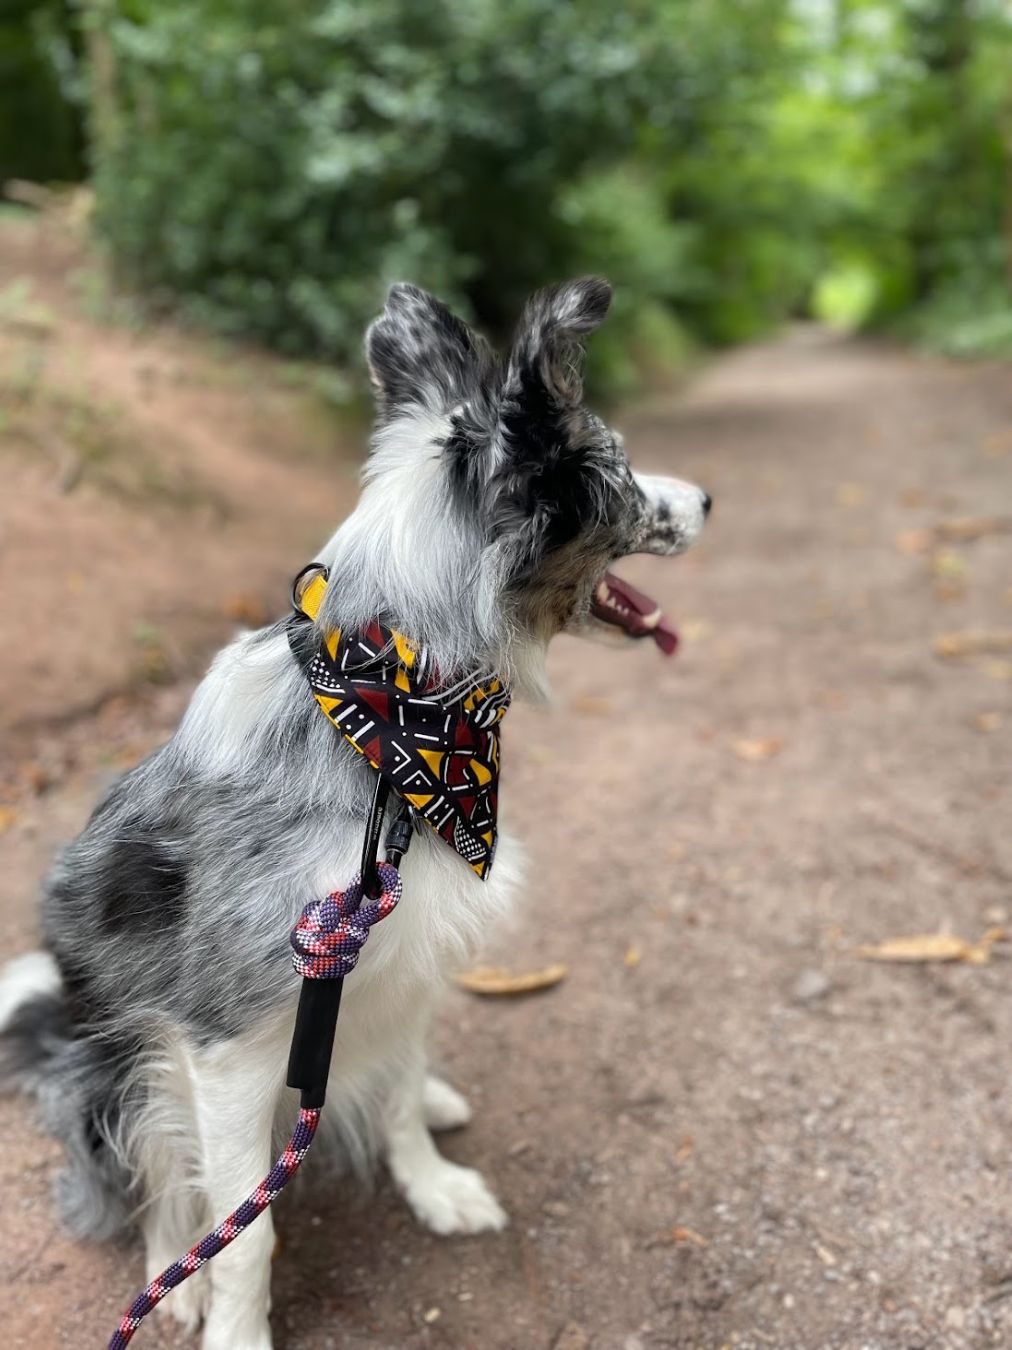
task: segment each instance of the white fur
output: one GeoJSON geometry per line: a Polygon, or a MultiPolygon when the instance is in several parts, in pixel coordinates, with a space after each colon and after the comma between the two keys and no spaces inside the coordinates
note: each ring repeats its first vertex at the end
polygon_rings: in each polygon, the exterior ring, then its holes
{"type": "MultiPolygon", "coordinates": [[[[469,959],[490,925],[507,911],[519,877],[519,849],[508,836],[501,836],[495,866],[486,883],[479,883],[466,863],[436,839],[418,836],[403,864],[406,894],[395,912],[374,930],[344,995],[334,1051],[325,1117],[339,1123],[372,1121],[392,1177],[419,1222],[440,1235],[500,1230],[508,1219],[480,1173],[442,1158],[429,1131],[460,1127],[470,1119],[470,1106],[453,1088],[427,1072],[424,1038],[447,974],[469,959]]],[[[269,1170],[279,1145],[296,1119],[297,1099],[282,1083],[296,1006],[291,1005],[238,1040],[203,1050],[178,1039],[146,1071],[149,1107],[135,1125],[134,1138],[126,1143],[149,1198],[141,1217],[150,1279],[237,1205],[269,1170]]],[[[203,1350],[269,1350],[269,1283],[274,1224],[268,1211],[239,1239],[159,1305],[191,1331],[204,1318],[203,1350]]],[[[354,859],[336,854],[320,865],[320,889],[354,867],[354,859]]]]}
{"type": "Polygon", "coordinates": [[[422,1103],[426,1124],[430,1130],[437,1132],[458,1129],[468,1124],[473,1116],[470,1105],[462,1095],[440,1078],[428,1073],[424,1082],[422,1103]]]}
{"type": "Polygon", "coordinates": [[[0,983],[0,1033],[7,1028],[15,1012],[25,1003],[36,997],[57,994],[61,985],[59,972],[51,954],[43,952],[31,952],[10,962],[5,966],[0,983]]]}
{"type": "Polygon", "coordinates": [[[673,547],[664,546],[667,532],[647,533],[641,544],[641,550],[666,554],[683,552],[695,542],[702,530],[707,515],[706,494],[696,485],[678,478],[634,473],[633,477],[653,510],[660,506],[666,507],[677,535],[677,545],[673,547]]]}
{"type": "MultiPolygon", "coordinates": [[[[482,501],[462,504],[450,490],[442,450],[453,420],[435,396],[484,378],[477,355],[472,373],[460,373],[467,337],[450,327],[444,311],[412,287],[393,288],[385,317],[371,331],[383,339],[369,353],[385,410],[366,475],[366,486],[356,508],[319,555],[334,579],[319,617],[321,627],[359,624],[383,613],[421,640],[438,671],[496,672],[516,693],[543,696],[548,629],[524,615],[506,579],[519,581],[540,535],[517,527],[490,533],[482,501]],[[421,358],[441,376],[412,402],[386,396],[415,386],[421,358]]],[[[367,789],[367,767],[347,756],[339,767],[322,717],[302,726],[307,739],[292,739],[306,701],[305,678],[279,629],[241,636],[221,653],[191,702],[176,737],[136,772],[130,788],[158,823],[167,813],[165,799],[187,813],[187,792],[211,843],[195,883],[209,924],[233,921],[230,906],[241,902],[246,957],[271,955],[278,935],[308,901],[356,873],[367,789]],[[238,814],[255,798],[263,825],[285,846],[253,866],[240,854],[242,890],[234,893],[228,867],[238,814]],[[223,801],[210,808],[201,795],[203,784],[221,785],[223,801]]],[[[441,1234],[501,1230],[507,1218],[481,1174],[441,1157],[429,1132],[467,1124],[471,1111],[462,1096],[427,1071],[425,1039],[445,978],[471,958],[491,927],[509,909],[520,875],[519,849],[503,832],[493,871],[480,883],[465,861],[424,829],[403,861],[404,897],[394,913],[377,926],[344,990],[324,1119],[364,1158],[374,1144],[420,1223],[441,1234]]],[[[118,1009],[119,1029],[143,1016],[143,1054],[120,1135],[110,1141],[136,1179],[148,1269],[152,1277],[231,1211],[269,1171],[276,1150],[296,1120],[297,1096],[283,1084],[298,994],[279,977],[255,1012],[229,984],[216,985],[200,965],[187,967],[189,1001],[178,1015],[162,1000],[159,962],[167,958],[125,930],[121,952],[129,953],[134,977],[149,958],[147,1004],[118,1009]],[[210,986],[232,1013],[227,1039],[199,1045],[182,1030],[210,986]]],[[[706,512],[706,496],[681,480],[638,477],[636,494],[620,447],[598,421],[578,416],[580,357],[572,335],[591,331],[608,307],[605,283],[588,279],[534,298],[508,370],[539,369],[552,396],[565,399],[552,433],[595,436],[590,496],[623,493],[628,531],[605,530],[602,509],[591,530],[602,568],[616,539],[631,551],[678,553],[698,536],[706,512]]],[[[270,1258],[274,1242],[270,1212],[166,1300],[164,1309],[192,1330],[202,1320],[204,1350],[269,1350],[270,1258]]],[[[60,980],[49,956],[22,957],[0,981],[0,1029],[36,993],[56,992],[60,980]]],[[[476,406],[487,424],[490,475],[504,454],[500,413],[524,394],[522,384],[478,391],[476,406]]],[[[84,833],[73,856],[99,878],[121,805],[84,833]]],[[[113,961],[121,938],[91,918],[84,938],[113,961]]],[[[57,912],[74,877],[67,860],[49,895],[57,912]]],[[[576,552],[588,606],[596,552],[576,552]]],[[[111,978],[109,960],[95,960],[93,982],[111,978]]],[[[253,817],[241,816],[238,833],[256,833],[253,817]]]]}

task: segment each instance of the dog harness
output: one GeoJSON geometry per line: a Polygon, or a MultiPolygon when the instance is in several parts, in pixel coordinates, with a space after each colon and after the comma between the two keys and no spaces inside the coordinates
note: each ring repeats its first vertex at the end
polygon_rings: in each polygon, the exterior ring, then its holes
{"type": "Polygon", "coordinates": [[[324,1101],[344,978],[353,969],[372,926],[394,911],[403,890],[398,864],[409,846],[416,820],[426,824],[485,880],[492,865],[496,844],[501,721],[510,703],[510,691],[498,677],[474,678],[448,685],[414,642],[376,618],[359,630],[314,631],[329,580],[328,570],[316,562],[301,571],[293,584],[293,613],[289,621],[289,641],[319,707],[343,738],[377,770],[360,871],[344,889],[308,903],[290,935],[294,968],[303,980],[286,1082],[301,1092],[299,1116],[289,1143],[264,1180],[227,1218],[145,1287],[122,1316],[108,1350],[123,1350],[149,1312],[171,1291],[232,1242],[273,1202],[304,1160],[317,1129],[324,1101]],[[402,806],[387,835],[385,862],[376,858],[386,799],[393,790],[402,806]]]}

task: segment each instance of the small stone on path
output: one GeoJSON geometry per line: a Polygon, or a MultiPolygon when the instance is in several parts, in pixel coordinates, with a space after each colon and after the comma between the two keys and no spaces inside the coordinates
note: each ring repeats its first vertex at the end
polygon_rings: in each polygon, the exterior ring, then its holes
{"type": "Polygon", "coordinates": [[[813,968],[809,968],[802,971],[797,978],[792,989],[792,997],[795,1002],[804,1004],[816,1002],[827,996],[831,990],[832,986],[831,982],[824,972],[813,968]]]}

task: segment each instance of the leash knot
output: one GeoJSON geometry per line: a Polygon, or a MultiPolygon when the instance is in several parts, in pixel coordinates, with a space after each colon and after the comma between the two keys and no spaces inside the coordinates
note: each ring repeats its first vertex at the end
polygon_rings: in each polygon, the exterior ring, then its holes
{"type": "Polygon", "coordinates": [[[372,926],[392,912],[402,896],[402,882],[398,869],[389,863],[380,862],[376,865],[382,888],[379,897],[364,904],[361,872],[357,874],[344,891],[335,891],[322,900],[310,902],[303,911],[290,937],[293,953],[293,965],[298,975],[312,979],[335,979],[344,977],[354,968],[372,926]]]}

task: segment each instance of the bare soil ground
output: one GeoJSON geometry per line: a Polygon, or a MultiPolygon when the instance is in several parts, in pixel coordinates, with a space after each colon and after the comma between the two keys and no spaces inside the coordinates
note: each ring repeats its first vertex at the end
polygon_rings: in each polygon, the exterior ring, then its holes
{"type": "MultiPolygon", "coordinates": [[[[641,559],[623,569],[681,620],[685,650],[670,664],[642,645],[622,653],[561,639],[552,655],[557,707],[513,712],[505,736],[504,816],[530,840],[532,864],[525,920],[487,955],[520,970],[565,960],[569,978],[541,996],[490,1002],[452,991],[436,1037],[446,1073],[475,1101],[476,1123],[444,1143],[450,1155],[486,1170],[513,1218],[505,1235],[446,1241],[421,1233],[383,1179],[369,1204],[309,1162],[300,1192],[281,1206],[273,1320],[277,1344],[292,1350],[549,1350],[961,1350],[1012,1345],[1012,1011],[1009,944],[996,941],[988,963],[876,964],[855,957],[858,944],[945,930],[972,940],[1009,925],[1012,896],[1012,651],[1012,539],[998,517],[1012,512],[1012,379],[1006,366],[958,366],[877,346],[800,333],[717,362],[685,392],[630,411],[622,421],[636,462],[702,480],[717,502],[703,546],[677,563],[641,559]],[[941,633],[988,632],[984,651],[932,651],[941,633]]],[[[29,432],[1,437],[5,802],[0,820],[0,947],[10,955],[34,946],[37,881],[55,847],[81,825],[100,784],[168,733],[205,655],[247,610],[282,608],[286,581],[350,500],[350,456],[288,453],[306,412],[304,397],[276,390],[267,362],[250,381],[208,385],[217,357],[172,334],[111,332],[80,317],[49,247],[32,252],[23,236],[14,270],[34,276],[56,318],[45,340],[47,381],[80,361],[91,397],[119,399],[116,427],[130,429],[159,473],[183,464],[220,502],[221,515],[146,488],[130,500],[96,476],[60,491],[34,438],[44,418],[13,401],[29,432]],[[166,661],[138,668],[138,624],[157,629],[166,661]],[[162,372],[143,396],[125,373],[149,363],[162,372]],[[191,381],[163,378],[167,361],[198,372],[191,381]]],[[[38,1136],[23,1102],[0,1102],[0,1327],[9,1347],[100,1347],[143,1276],[137,1248],[79,1246],[60,1231],[49,1193],[60,1150],[38,1136]]],[[[186,1337],[153,1324],[137,1344],[184,1350],[186,1337]]]]}

